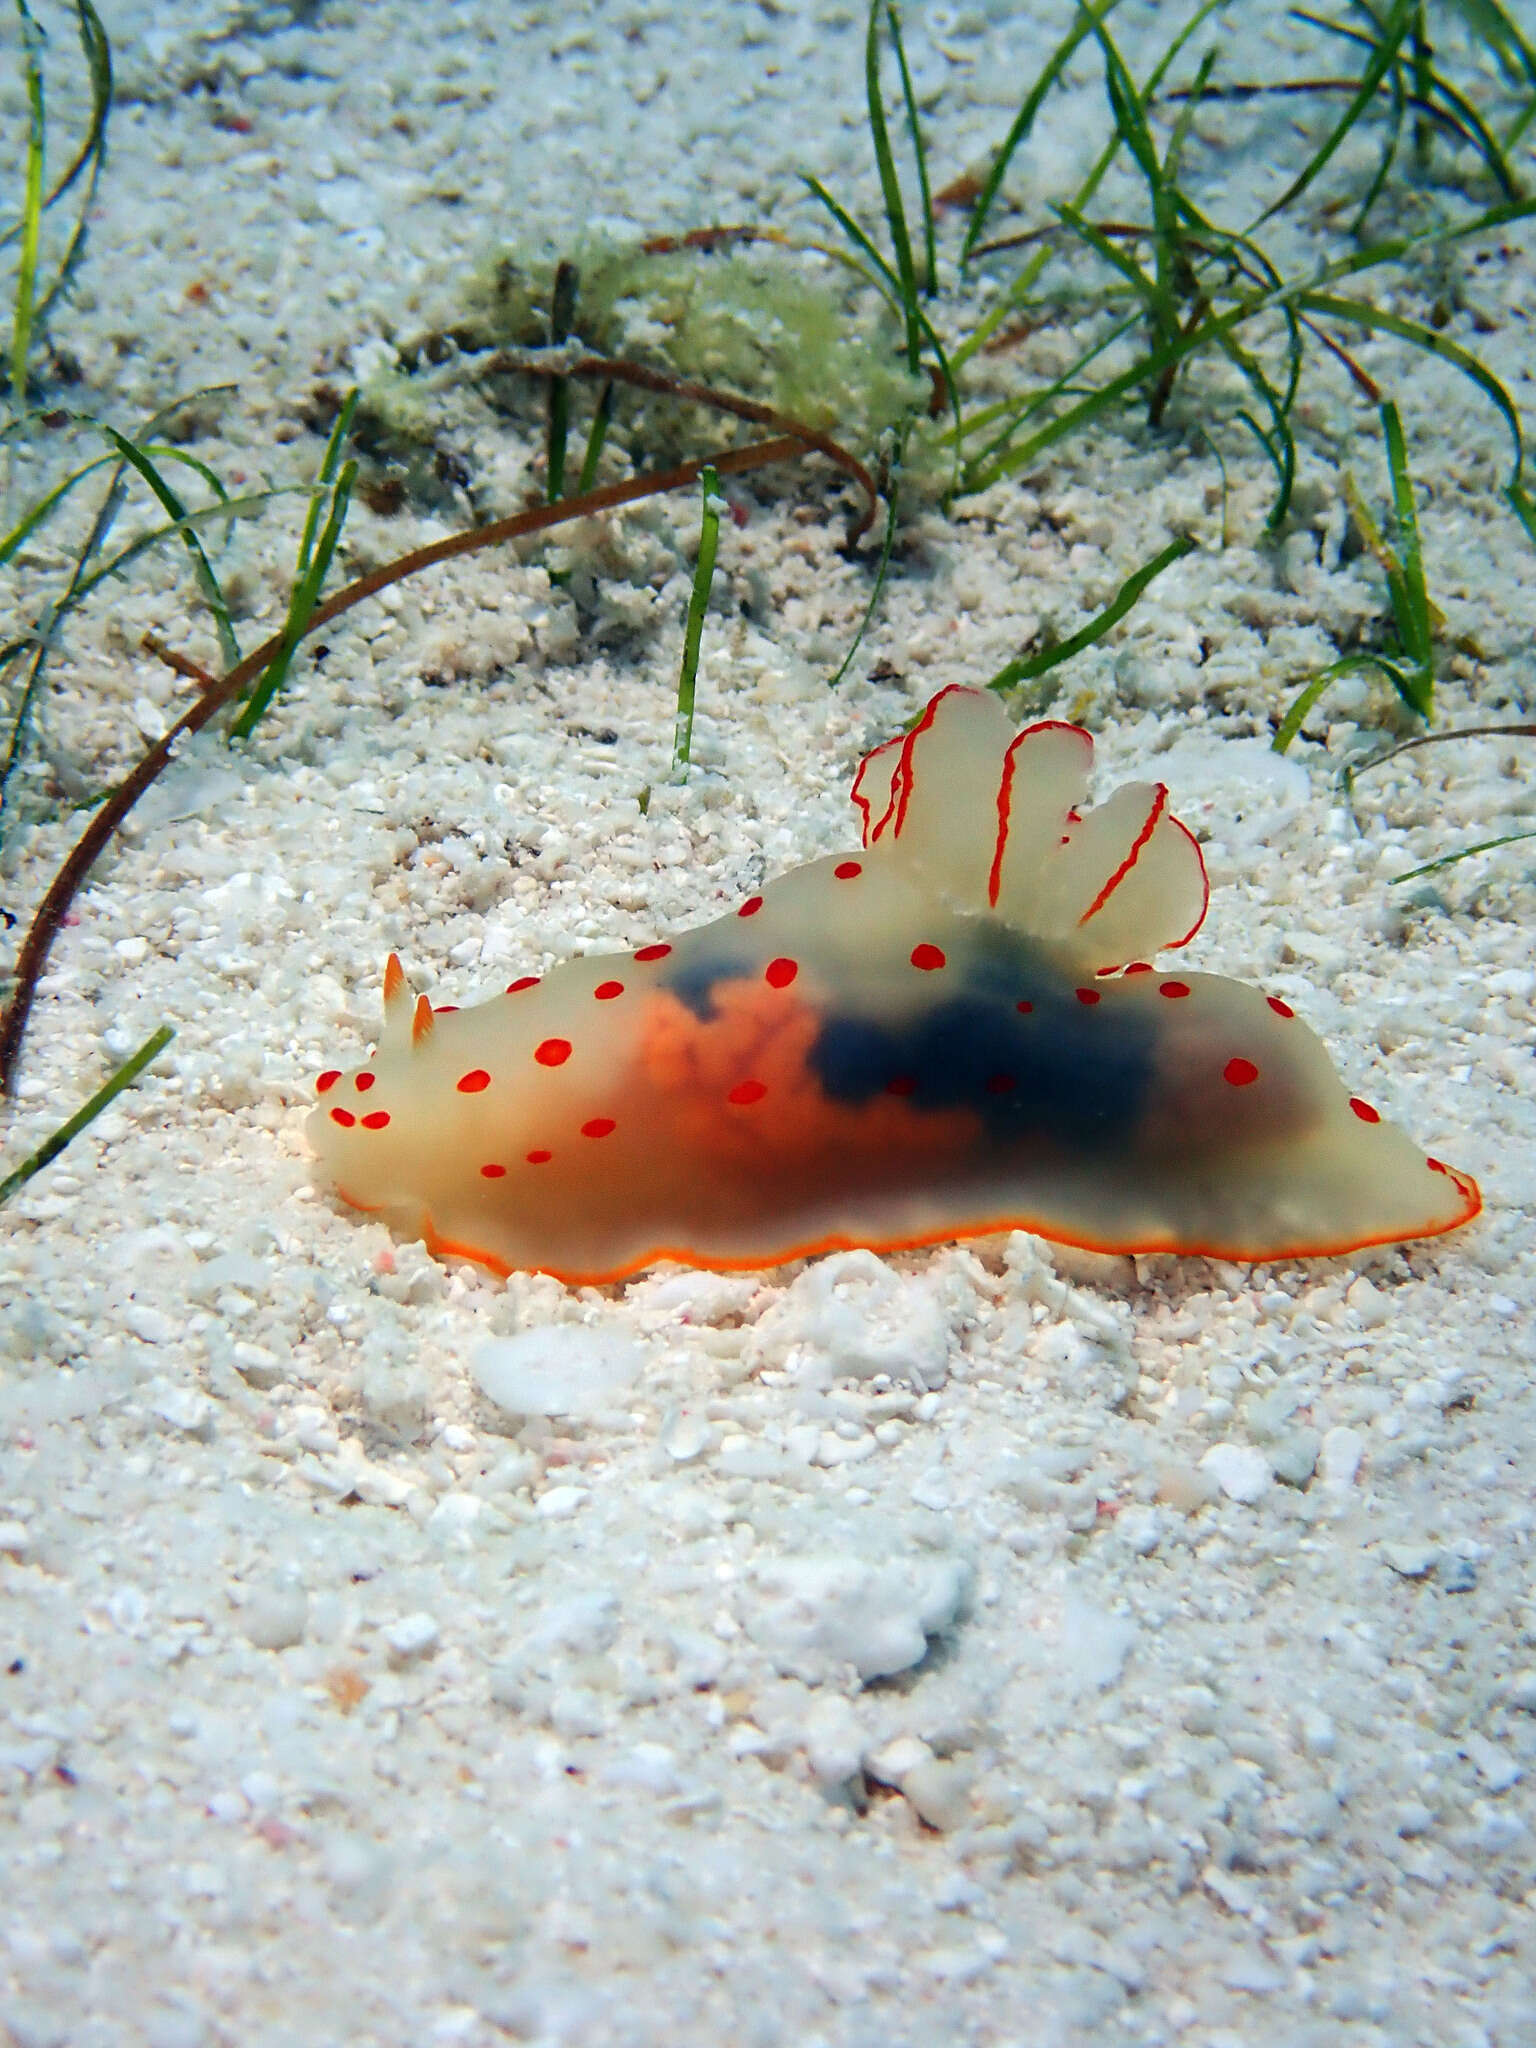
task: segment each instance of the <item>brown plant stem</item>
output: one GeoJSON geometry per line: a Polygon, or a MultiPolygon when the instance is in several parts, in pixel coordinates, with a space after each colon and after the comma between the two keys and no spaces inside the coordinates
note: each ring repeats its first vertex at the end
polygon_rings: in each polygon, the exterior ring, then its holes
{"type": "MultiPolygon", "coordinates": [[[[173,758],[179,743],[198,732],[254,682],[284,647],[285,633],[275,634],[208,687],[100,805],[45,894],[17,957],[14,990],[0,1022],[0,1093],[9,1093],[35,994],[54,939],[81,884],[128,814],[173,758]]],[[[693,486],[707,465],[724,475],[798,457],[810,446],[829,454],[836,446],[810,428],[798,428],[775,438],[684,463],[662,472],[649,472],[428,544],[359,577],[316,608],[305,629],[305,638],[364,600],[430,566],[651,496],[693,486]]],[[[844,469],[854,460],[833,454],[844,469]]]]}
{"type": "Polygon", "coordinates": [[[1444,730],[1410,737],[1379,754],[1352,767],[1351,775],[1355,780],[1362,774],[1406,753],[1426,746],[1464,739],[1504,737],[1536,737],[1536,724],[1514,723],[1444,730]]]}
{"type": "Polygon", "coordinates": [[[860,539],[874,521],[879,498],[875,482],[866,466],[832,437],[789,415],[715,387],[680,379],[665,371],[632,361],[549,350],[504,348],[473,365],[477,375],[508,373],[569,377],[626,384],[734,416],[752,424],[770,428],[820,452],[857,483],[865,498],[864,510],[849,532],[850,545],[860,539]]]}

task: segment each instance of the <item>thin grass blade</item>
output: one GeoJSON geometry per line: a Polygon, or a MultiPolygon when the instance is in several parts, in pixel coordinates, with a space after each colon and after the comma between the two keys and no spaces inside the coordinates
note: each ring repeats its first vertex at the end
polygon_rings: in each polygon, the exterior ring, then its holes
{"type": "Polygon", "coordinates": [[[75,0],[79,35],[91,82],[92,114],[85,140],[76,157],[44,202],[45,211],[69,190],[83,169],[89,172],[75,222],[52,284],[37,304],[36,320],[43,322],[70,283],[85,248],[96,192],[106,159],[107,125],[113,102],[113,83],[110,46],[105,30],[90,0],[75,0]]]}
{"type": "MultiPolygon", "coordinates": [[[[91,0],[74,0],[80,39],[86,59],[92,94],[92,117],[80,149],[41,203],[45,213],[69,190],[84,169],[104,152],[106,126],[112,102],[112,66],[109,40],[91,0]]],[[[0,231],[0,248],[8,245],[22,233],[26,222],[24,212],[0,231]]]]}
{"type": "Polygon", "coordinates": [[[187,461],[214,489],[222,502],[227,502],[227,493],[208,465],[170,449],[145,450],[112,427],[104,425],[100,428],[125,462],[139,474],[180,531],[193,563],[194,575],[214,618],[224,665],[233,666],[241,657],[227,600],[197,533],[183,523],[188,509],[159,472],[151,455],[187,461]]]}
{"type": "Polygon", "coordinates": [[[1505,496],[1530,541],[1536,547],[1536,500],[1522,486],[1512,484],[1505,486],[1505,496]]]}
{"type": "Polygon", "coordinates": [[[887,515],[881,552],[871,593],[855,635],[838,669],[829,679],[829,687],[835,688],[843,682],[870,625],[885,584],[897,529],[899,490],[899,465],[893,462],[890,478],[886,486],[887,515]]]}
{"type": "Polygon", "coordinates": [[[801,182],[827,210],[879,274],[871,280],[905,321],[909,313],[933,351],[957,433],[964,430],[957,382],[945,346],[917,297],[906,298],[901,280],[864,229],[812,174],[800,173],[801,182]]]}
{"type": "Polygon", "coordinates": [[[248,739],[285,681],[296,651],[308,627],[346,517],[357,472],[357,462],[348,462],[337,475],[337,466],[356,408],[359,392],[354,388],[344,401],[330,435],[303,526],[297,558],[296,573],[281,649],[266,670],[254,680],[247,701],[231,728],[231,738],[248,739]],[[326,504],[325,527],[315,539],[322,504],[326,504]]]}
{"type": "Polygon", "coordinates": [[[1040,676],[1093,645],[1129,613],[1147,587],[1172,564],[1196,550],[1196,542],[1183,535],[1135,571],[1124,582],[1110,603],[1080,630],[1054,646],[1006,665],[984,686],[999,693],[1040,676]]]}
{"type": "Polygon", "coordinates": [[[1061,220],[1089,247],[1122,276],[1154,317],[1160,307],[1158,282],[1144,270],[1126,248],[1085,219],[1075,207],[1059,202],[1053,209],[1061,220]]]}
{"type": "Polygon", "coordinates": [[[899,285],[899,301],[906,328],[906,350],[909,369],[916,375],[920,367],[921,331],[918,316],[918,288],[903,198],[888,134],[880,77],[880,21],[882,0],[871,0],[865,46],[865,77],[868,119],[899,285]]]}
{"type": "Polygon", "coordinates": [[[254,685],[241,713],[231,728],[231,738],[248,739],[286,680],[297,648],[307,631],[347,515],[358,469],[356,461],[346,462],[331,489],[325,523],[310,553],[309,544],[321,497],[312,502],[300,554],[301,571],[292,592],[282,648],[254,685]]]}
{"type": "Polygon", "coordinates": [[[28,115],[28,133],[9,366],[12,404],[17,411],[25,411],[27,400],[27,368],[34,318],[45,166],[46,126],[44,87],[40,56],[44,36],[23,0],[16,0],[21,30],[28,115]]]}
{"type": "MultiPolygon", "coordinates": [[[[1255,227],[1285,211],[1313,183],[1346,140],[1351,130],[1370,106],[1395,61],[1409,29],[1411,8],[1401,0],[1394,1],[1355,91],[1338,122],[1303,169],[1253,223],[1255,227]]],[[[1299,18],[1316,22],[1316,17],[1297,13],[1299,18]]],[[[1326,28],[1332,24],[1316,23],[1326,28]]]]}
{"type": "Polygon", "coordinates": [[[189,531],[198,532],[226,521],[253,514],[283,497],[291,496],[309,487],[285,486],[242,495],[191,510],[182,517],[138,536],[117,553],[81,579],[70,592],[70,608],[84,600],[101,583],[118,576],[140,556],[166,540],[189,531]]]}
{"type": "MultiPolygon", "coordinates": [[[[1273,532],[1284,522],[1293,493],[1297,460],[1295,441],[1287,418],[1257,366],[1254,362],[1252,381],[1269,409],[1271,424],[1267,430],[1251,413],[1240,411],[1234,416],[1251,431],[1275,471],[1277,488],[1275,499],[1266,518],[1266,530],[1273,532]]],[[[1228,337],[1225,351],[1239,368],[1253,361],[1228,337]]]]}
{"type": "Polygon", "coordinates": [[[1473,844],[1450,854],[1442,856],[1390,878],[1392,885],[1405,883],[1451,866],[1465,859],[1506,845],[1536,839],[1536,832],[1527,831],[1505,835],[1473,844]]]}
{"type": "MultiPolygon", "coordinates": [[[[1384,402],[1381,412],[1401,566],[1394,593],[1399,632],[1406,651],[1428,676],[1434,655],[1430,612],[1415,501],[1400,419],[1394,402],[1384,402]]],[[[1426,701],[1417,707],[1429,715],[1431,686],[1426,685],[1426,701]]]]}
{"type": "Polygon", "coordinates": [[[160,1026],[77,1112],[18,1167],[0,1180],[0,1204],[4,1203],[53,1160],[104,1111],[115,1098],[131,1085],[175,1036],[172,1027],[160,1026]]]}
{"type": "MultiPolygon", "coordinates": [[[[546,433],[547,502],[555,504],[564,494],[566,450],[570,417],[570,386],[568,378],[555,376],[548,379],[546,433]]],[[[569,338],[574,320],[579,278],[577,266],[568,260],[562,260],[556,267],[552,292],[548,336],[551,347],[558,347],[569,338]]]]}
{"type": "Polygon", "coordinates": [[[1450,4],[1495,56],[1509,83],[1517,82],[1522,73],[1529,84],[1536,89],[1536,53],[1526,41],[1510,16],[1493,0],[1450,0],[1450,4]]]}
{"type": "Polygon", "coordinates": [[[308,570],[325,489],[335,481],[343,447],[350,430],[359,395],[355,388],[346,397],[334,422],[316,479],[318,488],[312,497],[302,532],[297,559],[297,573],[301,579],[308,570]]]}
{"type": "Polygon", "coordinates": [[[820,179],[809,173],[799,173],[801,181],[869,262],[876,275],[860,271],[887,299],[898,315],[904,312],[900,279],[866,231],[834,197],[820,179]]]}
{"type": "Polygon", "coordinates": [[[612,419],[615,399],[615,385],[610,381],[601,387],[587,439],[578,485],[578,494],[583,495],[593,488],[601,455],[612,419]]]}
{"type": "Polygon", "coordinates": [[[1433,93],[1452,110],[1454,127],[1483,159],[1507,199],[1520,197],[1520,185],[1504,149],[1482,118],[1475,106],[1453,84],[1436,74],[1432,74],[1433,93]]]}
{"type": "Polygon", "coordinates": [[[1078,48],[1117,7],[1119,0],[1108,0],[1098,10],[1082,3],[1080,19],[1057,46],[1025,98],[991,166],[976,201],[961,252],[962,263],[969,260],[979,240],[1015,153],[1027,138],[1044,103],[1078,48]]]}
{"type": "Polygon", "coordinates": [[[10,532],[0,539],[0,567],[6,566],[31,536],[43,526],[51,515],[76,486],[102,468],[110,465],[114,459],[110,454],[96,457],[68,475],[60,483],[31,505],[10,532]]]}
{"type": "Polygon", "coordinates": [[[915,94],[902,40],[899,15],[893,0],[887,0],[886,15],[900,77],[921,203],[924,247],[924,269],[923,288],[925,295],[931,297],[937,289],[937,264],[935,220],[925,148],[915,94]]]}
{"type": "Polygon", "coordinates": [[[685,780],[690,763],[697,673],[705,617],[711,593],[718,542],[721,501],[718,491],[718,475],[714,467],[706,467],[701,476],[702,509],[700,539],[686,622],[675,713],[672,770],[675,779],[685,780]]]}
{"type": "Polygon", "coordinates": [[[1354,299],[1308,289],[1292,294],[1292,303],[1303,310],[1357,323],[1371,329],[1389,333],[1423,351],[1455,366],[1491,400],[1503,417],[1510,433],[1515,461],[1506,489],[1516,489],[1521,483],[1525,451],[1519,414],[1502,382],[1472,352],[1425,324],[1354,299]]]}
{"type": "Polygon", "coordinates": [[[1285,753],[1298,734],[1306,717],[1332,684],[1347,675],[1369,670],[1384,674],[1391,680],[1406,704],[1412,704],[1400,666],[1378,655],[1361,654],[1348,656],[1330,665],[1308,683],[1293,701],[1283,717],[1272,742],[1272,750],[1279,754],[1285,753]]]}

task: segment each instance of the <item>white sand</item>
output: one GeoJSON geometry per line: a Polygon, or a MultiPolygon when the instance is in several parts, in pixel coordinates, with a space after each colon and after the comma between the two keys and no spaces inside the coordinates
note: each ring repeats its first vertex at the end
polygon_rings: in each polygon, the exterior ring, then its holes
{"type": "MultiPolygon", "coordinates": [[[[1340,469],[1383,494],[1371,412],[1330,370],[1314,373],[1301,517],[1278,553],[1258,550],[1268,476],[1231,428],[1227,549],[1216,466],[1197,434],[1101,436],[913,533],[851,683],[826,690],[870,586],[819,475],[736,491],[706,643],[696,778],[662,788],[687,577],[692,508],[642,508],[595,548],[600,607],[581,616],[538,552],[470,560],[351,615],[242,757],[215,740],[188,750],[90,881],[42,984],[3,1155],[18,1160],[162,1019],[179,1035],[149,1077],[5,1211],[0,1246],[0,2019],[19,2048],[536,2042],[550,2048],[1141,2044],[1507,2048],[1536,2041],[1529,1777],[1536,1754],[1532,1507],[1532,853],[1516,846],[1404,891],[1390,877],[1443,849],[1530,823],[1529,751],[1485,743],[1421,751],[1361,784],[1358,831],[1332,779],[1371,693],[1341,690],[1285,765],[1265,753],[1271,715],[1383,600],[1369,561],[1341,561],[1340,469]],[[443,1267],[313,1189],[300,1128],[315,1071],[367,1044],[387,948],[450,1002],[577,951],[643,943],[855,834],[843,793],[854,761],[945,681],[984,679],[1047,619],[1068,632],[1179,530],[1202,543],[1067,680],[1062,703],[1096,728],[1108,781],[1157,754],[1217,885],[1197,963],[1264,980],[1327,1034],[1346,1079],[1486,1186],[1487,1216],[1446,1242],[1279,1269],[1054,1255],[1029,1239],[728,1280],[670,1271],[603,1294],[443,1267]],[[537,1331],[536,1358],[482,1346],[537,1331]]],[[[360,342],[422,333],[482,242],[606,219],[650,232],[788,210],[802,164],[869,204],[858,9],[661,7],[325,6],[308,25],[127,0],[108,15],[126,93],[80,289],[53,329],[87,374],[70,399],[128,422],[199,383],[238,386],[194,452],[251,482],[309,474],[320,447],[300,418],[317,383],[345,384],[360,342]]],[[[1498,499],[1503,429],[1455,375],[1364,343],[1407,419],[1434,596],[1477,646],[1442,689],[1450,722],[1514,715],[1531,690],[1532,553],[1498,499]]],[[[168,556],[70,626],[47,719],[55,765],[99,787],[185,689],[137,646],[145,629],[211,660],[213,635],[168,556]]],[[[1042,33],[999,9],[912,23],[913,54],[949,177],[1001,132],[1042,33]]],[[[1466,268],[1461,337],[1530,398],[1531,235],[1517,229],[1466,268]]],[[[280,617],[298,513],[278,509],[232,544],[247,646],[280,617]]],[[[515,505],[538,443],[477,413],[460,452],[497,504],[515,505]]],[[[17,837],[0,894],[27,914],[80,825],[66,814],[17,837]]],[[[1020,192],[1064,189],[1101,88],[1083,65],[1079,122],[1058,118],[1020,192]]],[[[357,510],[347,566],[360,569],[444,528],[357,510]]],[[[1146,48],[1151,8],[1125,7],[1126,49],[1146,48]]],[[[22,118],[6,64],[8,161],[22,118]]],[[[20,565],[55,567],[62,527],[20,565]]]]}

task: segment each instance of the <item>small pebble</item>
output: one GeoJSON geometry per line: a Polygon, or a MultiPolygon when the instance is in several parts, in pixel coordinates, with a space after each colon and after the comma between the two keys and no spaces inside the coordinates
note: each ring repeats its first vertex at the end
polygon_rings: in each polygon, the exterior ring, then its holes
{"type": "Polygon", "coordinates": [[[484,1512],[485,1504],[477,1495],[456,1490],[443,1495],[431,1512],[427,1526],[435,1535],[462,1543],[468,1543],[484,1512]]]}
{"type": "Polygon", "coordinates": [[[17,1519],[0,1522],[0,1552],[17,1557],[23,1556],[31,1549],[31,1535],[26,1525],[17,1519]]]}
{"type": "Polygon", "coordinates": [[[156,1307],[130,1300],[123,1307],[121,1313],[124,1324],[141,1341],[158,1345],[172,1340],[180,1334],[181,1325],[156,1307]]]}
{"type": "Polygon", "coordinates": [[[963,1766],[947,1760],[932,1758],[919,1764],[905,1774],[901,1786],[902,1794],[921,1820],[937,1832],[948,1833],[964,1825],[971,1813],[972,1772],[963,1766]]]}
{"type": "Polygon", "coordinates": [[[806,1757],[813,1776],[823,1785],[832,1786],[847,1783],[859,1773],[867,1736],[850,1703],[842,1695],[832,1694],[817,1700],[807,1718],[805,1726],[806,1757]]]}
{"type": "Polygon", "coordinates": [[[1163,1521],[1154,1507],[1133,1504],[1121,1510],[1114,1524],[1114,1534],[1137,1556],[1149,1556],[1158,1548],[1163,1536],[1163,1521]]]}
{"type": "Polygon", "coordinates": [[[440,1642],[440,1626],[430,1613],[419,1611],[401,1618],[384,1631],[385,1640],[393,1660],[403,1663],[431,1655],[440,1642]]]}
{"type": "Polygon", "coordinates": [[[1337,1747],[1337,1730],[1333,1718],[1314,1705],[1306,1705],[1299,1710],[1297,1716],[1297,1731],[1303,1747],[1311,1754],[1324,1757],[1333,1755],[1337,1747]]]}
{"type": "Polygon", "coordinates": [[[1228,1498],[1243,1504],[1253,1505],[1269,1490],[1274,1474],[1268,1458],[1255,1447],[1223,1442],[1212,1446],[1201,1459],[1201,1469],[1210,1475],[1228,1498]]]}
{"type": "Polygon", "coordinates": [[[1507,1751],[1474,1730],[1462,1738],[1461,1747],[1477,1769],[1479,1776],[1496,1796],[1514,1786],[1522,1777],[1522,1768],[1507,1751]]]}
{"type": "Polygon", "coordinates": [[[1403,1578],[1417,1579],[1425,1577],[1434,1567],[1438,1554],[1434,1546],[1426,1543],[1403,1542],[1383,1544],[1381,1554],[1393,1571],[1403,1578]]]}
{"type": "Polygon", "coordinates": [[[1393,1303],[1391,1295],[1375,1286],[1367,1276],[1361,1274],[1349,1287],[1345,1296],[1346,1305],[1355,1312],[1363,1326],[1367,1328],[1377,1327],[1388,1319],[1392,1313],[1393,1303]]]}
{"type": "Polygon", "coordinates": [[[661,1435],[662,1446],[673,1463],[686,1464],[695,1461],[710,1447],[715,1437],[715,1432],[705,1417],[691,1412],[685,1412],[669,1420],[661,1435]]]}
{"type": "Polygon", "coordinates": [[[745,1602],[741,1618],[749,1636],[771,1657],[782,1674],[816,1684],[842,1666],[852,1665],[861,1680],[888,1676],[918,1664],[927,1652],[929,1638],[951,1627],[959,1617],[969,1586],[969,1570],[960,1561],[940,1556],[888,1557],[877,1563],[849,1554],[773,1558],[755,1569],[753,1595],[745,1602]]]}
{"type": "Polygon", "coordinates": [[[1219,1489],[1212,1475],[1181,1461],[1167,1463],[1159,1469],[1157,1495],[1160,1502],[1184,1514],[1194,1513],[1214,1499],[1219,1489]]]}
{"type": "Polygon", "coordinates": [[[577,1513],[588,1497],[584,1488],[568,1485],[558,1485],[549,1488],[539,1495],[535,1503],[535,1511],[544,1520],[559,1520],[568,1519],[577,1513]]]}
{"type": "Polygon", "coordinates": [[[644,1365],[644,1353],[635,1342],[615,1326],[553,1325],[481,1344],[473,1355],[471,1373],[482,1394],[499,1410],[511,1416],[580,1416],[608,1408],[636,1382],[644,1365]]]}
{"type": "Polygon", "coordinates": [[[1269,1456],[1277,1479],[1290,1486],[1303,1488],[1308,1485],[1316,1469],[1321,1441],[1320,1432],[1303,1426],[1282,1431],[1269,1447],[1269,1456]]]}
{"type": "Polygon", "coordinates": [[[1348,1427],[1338,1426],[1328,1430],[1322,1438],[1318,1459],[1318,1473],[1323,1486],[1331,1493],[1346,1493],[1355,1486],[1366,1443],[1360,1431],[1348,1427]]]}
{"type": "Polygon", "coordinates": [[[934,1761],[930,1747],[918,1737],[909,1734],[896,1737],[864,1756],[865,1772],[875,1783],[900,1790],[909,1774],[925,1764],[934,1761]]]}
{"type": "Polygon", "coordinates": [[[151,1405],[153,1413],[174,1430],[189,1436],[206,1439],[212,1436],[216,1414],[216,1405],[207,1395],[193,1387],[172,1387],[158,1394],[151,1405]]]}
{"type": "Polygon", "coordinates": [[[242,1612],[242,1628],[247,1639],[255,1648],[276,1651],[292,1647],[304,1641],[308,1619],[308,1597],[303,1587],[278,1585],[259,1590],[252,1595],[242,1612]]]}
{"type": "Polygon", "coordinates": [[[911,1497],[915,1504],[936,1513],[945,1513],[953,1504],[953,1493],[948,1477],[942,1468],[935,1467],[920,1475],[912,1488],[911,1497]]]}

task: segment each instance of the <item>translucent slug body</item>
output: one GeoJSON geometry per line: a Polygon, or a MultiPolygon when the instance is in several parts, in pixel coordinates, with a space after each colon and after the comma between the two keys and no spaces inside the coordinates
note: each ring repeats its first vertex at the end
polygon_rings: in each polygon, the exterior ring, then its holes
{"type": "Polygon", "coordinates": [[[1045,722],[1016,733],[993,696],[953,687],[931,701],[914,730],[866,757],[851,792],[864,824],[863,852],[795,869],[718,921],[632,954],[577,959],[468,1009],[435,1012],[389,960],[383,1041],[368,1066],[322,1074],[308,1133],[340,1196],[444,1254],[582,1283],[612,1282],[665,1258],[713,1268],[754,1268],[851,1245],[886,1250],[1017,1228],[1094,1250],[1198,1252],[1245,1260],[1319,1254],[1443,1233],[1479,1213],[1477,1183],[1420,1151],[1338,1081],[1323,1045],[1280,998],[1222,977],[1155,970],[1152,955],[1191,939],[1206,914],[1207,882],[1196,841],[1169,813],[1163,785],[1129,785],[1085,811],[1093,741],[1080,727],[1045,722]]]}

